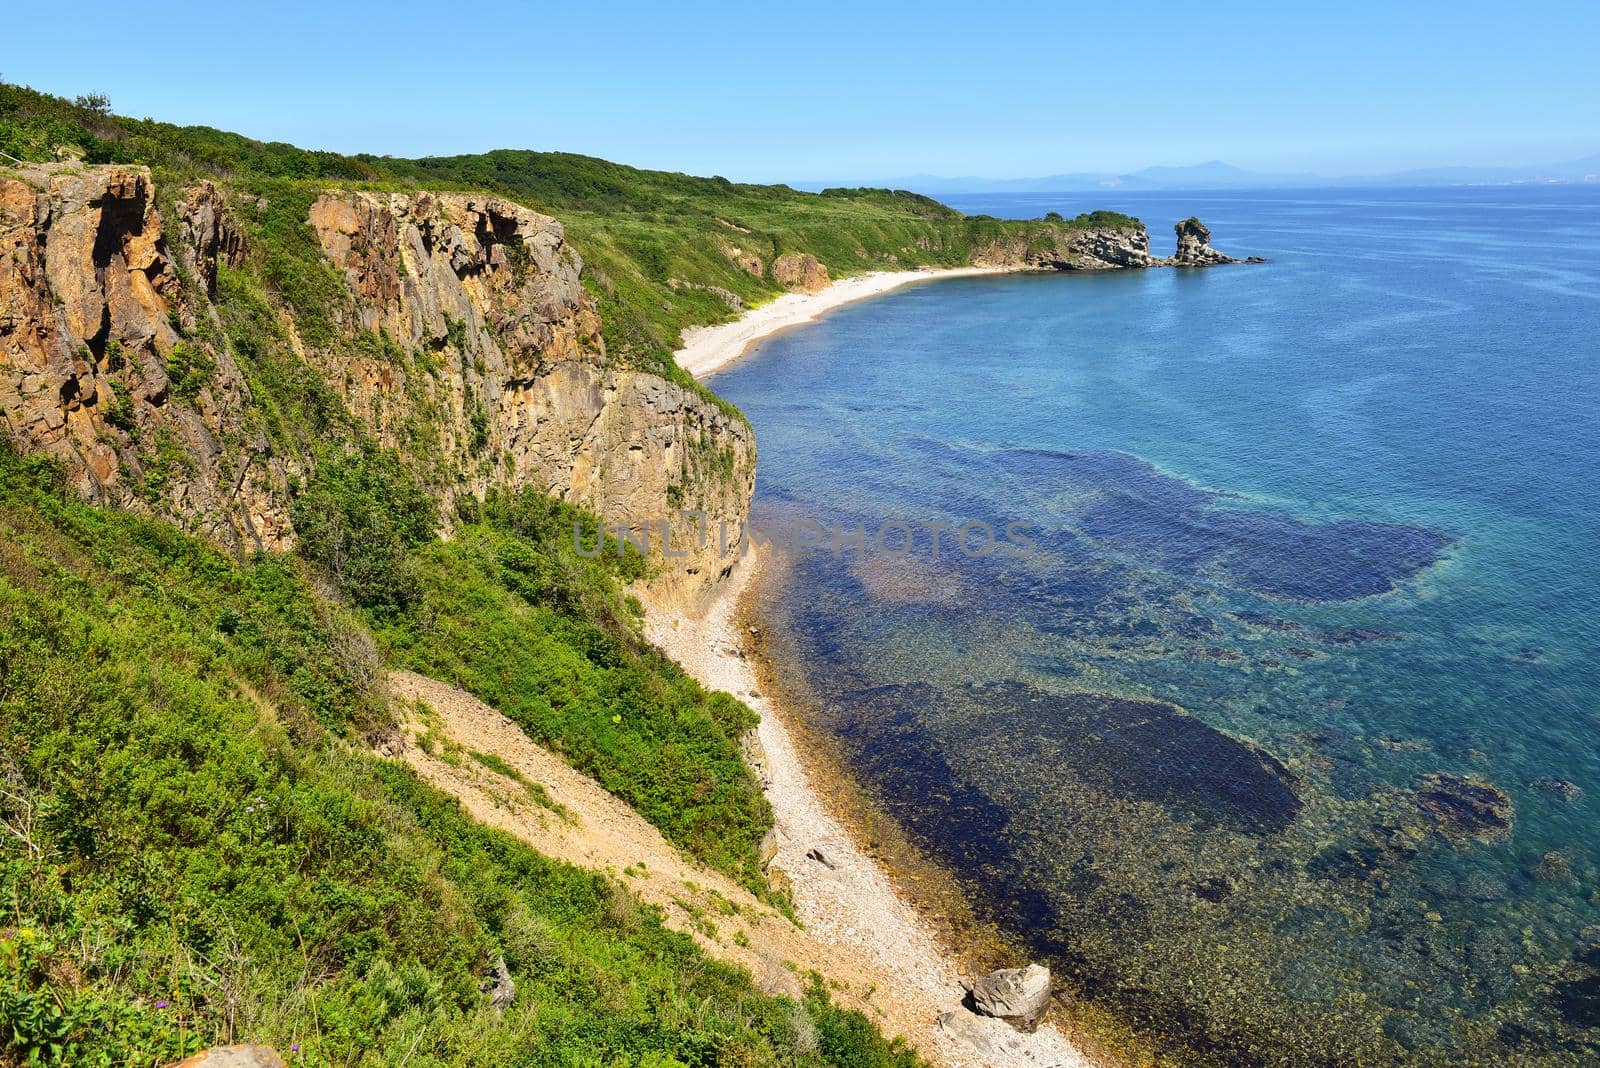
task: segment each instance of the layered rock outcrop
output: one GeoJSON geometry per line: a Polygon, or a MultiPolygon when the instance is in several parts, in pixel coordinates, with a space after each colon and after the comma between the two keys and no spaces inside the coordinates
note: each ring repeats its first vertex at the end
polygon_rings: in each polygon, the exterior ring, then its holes
{"type": "Polygon", "coordinates": [[[787,253],[774,260],[772,270],[774,280],[787,289],[811,293],[817,292],[830,285],[831,279],[828,271],[813,254],[787,253]]]}
{"type": "Polygon", "coordinates": [[[1176,224],[1174,229],[1177,237],[1176,249],[1173,256],[1163,261],[1164,265],[1184,267],[1200,267],[1245,262],[1220,252],[1210,245],[1211,231],[1196,217],[1191,217],[1176,224]]]}
{"type": "Polygon", "coordinates": [[[1046,226],[1032,232],[1020,231],[981,243],[971,252],[970,261],[974,266],[1049,271],[1098,271],[1148,267],[1158,263],[1150,256],[1148,235],[1142,226],[1114,227],[1062,227],[1046,226]]]}
{"type": "Polygon", "coordinates": [[[419,452],[418,435],[429,436],[440,496],[480,495],[493,485],[531,485],[584,506],[635,531],[650,530],[651,547],[660,550],[664,524],[674,553],[663,586],[701,587],[732,561],[721,554],[721,530],[737,542],[754,485],[754,441],[747,423],[696,392],[652,374],[622,368],[607,359],[595,305],[580,281],[582,264],[557,221],[507,201],[453,194],[384,194],[330,191],[311,205],[310,222],[329,261],[344,275],[353,298],[354,328],[385,342],[328,356],[329,379],[385,443],[419,452]]]}
{"type": "MultiPolygon", "coordinates": [[[[744,420],[700,392],[608,360],[595,303],[580,280],[582,264],[557,221],[504,200],[453,194],[383,194],[337,191],[314,200],[307,221],[347,291],[323,309],[332,326],[310,341],[286,304],[267,329],[271,343],[331,388],[380,441],[404,451],[445,507],[495,486],[531,486],[591,508],[616,525],[644,531],[657,551],[665,528],[674,553],[663,569],[662,591],[703,589],[730,561],[720,544],[739,542],[754,480],[754,441],[744,420]]],[[[0,420],[19,447],[58,457],[85,498],[164,516],[237,551],[292,548],[291,486],[314,466],[305,442],[291,440],[273,447],[216,305],[218,271],[246,262],[248,240],[223,191],[209,181],[176,192],[162,218],[148,169],[43,164],[0,179],[0,420]]]]}
{"type": "Polygon", "coordinates": [[[243,255],[242,239],[210,184],[186,191],[179,203],[184,222],[178,241],[169,246],[147,168],[58,165],[33,166],[0,181],[0,420],[17,445],[62,459],[76,488],[87,498],[169,517],[231,548],[285,548],[291,541],[285,490],[293,466],[276,456],[247,419],[250,391],[224,342],[197,327],[197,306],[215,286],[217,265],[243,255]],[[203,292],[185,294],[184,274],[203,292]]]}

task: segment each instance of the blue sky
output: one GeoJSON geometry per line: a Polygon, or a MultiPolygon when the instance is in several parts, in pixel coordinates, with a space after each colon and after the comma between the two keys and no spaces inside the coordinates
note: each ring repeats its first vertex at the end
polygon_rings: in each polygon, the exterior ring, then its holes
{"type": "Polygon", "coordinates": [[[417,156],[513,147],[577,151],[640,165],[749,180],[862,179],[922,173],[1014,177],[1222,159],[1252,169],[1371,173],[1417,166],[1546,162],[1600,153],[1600,3],[1429,3],[1346,1],[1336,5],[1194,2],[906,4],[802,2],[680,5],[667,2],[441,3],[109,4],[12,4],[0,48],[0,77],[64,95],[105,90],[118,113],[209,125],[316,148],[417,156]]]}

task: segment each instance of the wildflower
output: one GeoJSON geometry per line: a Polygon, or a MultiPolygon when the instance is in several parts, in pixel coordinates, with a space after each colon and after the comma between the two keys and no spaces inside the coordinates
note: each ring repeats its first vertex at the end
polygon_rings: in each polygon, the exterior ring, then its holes
{"type": "Polygon", "coordinates": [[[159,1009],[165,1009],[169,1007],[169,1002],[166,1000],[158,1000],[156,1003],[156,1007],[159,1009]]]}

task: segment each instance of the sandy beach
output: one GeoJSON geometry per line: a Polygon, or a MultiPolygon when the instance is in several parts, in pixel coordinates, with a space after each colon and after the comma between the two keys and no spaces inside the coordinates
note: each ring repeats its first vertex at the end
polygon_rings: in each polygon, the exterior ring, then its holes
{"type": "Polygon", "coordinates": [[[872,273],[840,279],[817,293],[787,293],[764,305],[752,309],[735,321],[713,326],[688,328],[683,335],[684,346],[674,354],[678,364],[699,379],[709,377],[738,359],[755,343],[781,330],[813,321],[829,310],[849,303],[879,295],[910,284],[954,277],[1008,273],[1008,268],[969,268],[928,269],[872,273]]]}
{"type": "Polygon", "coordinates": [[[1093,1064],[1066,1036],[1048,1023],[1029,1036],[960,1008],[964,991],[953,962],[932,934],[930,925],[895,890],[886,871],[855,842],[843,824],[830,813],[784,721],[782,708],[759,689],[739,621],[739,603],[760,565],[757,556],[743,559],[702,614],[695,616],[647,604],[646,634],[704,686],[736,695],[759,714],[760,776],[775,816],[778,850],[773,865],[789,876],[797,913],[809,935],[821,943],[847,947],[890,978],[892,1000],[910,1007],[907,1037],[934,1063],[964,1067],[1085,1066],[1093,1064]],[[939,1018],[953,1013],[946,1025],[939,1018]]]}

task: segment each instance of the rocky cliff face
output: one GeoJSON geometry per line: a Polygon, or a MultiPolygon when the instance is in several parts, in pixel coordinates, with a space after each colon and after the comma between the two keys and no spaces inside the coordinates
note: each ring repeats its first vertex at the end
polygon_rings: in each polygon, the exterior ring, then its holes
{"type": "Polygon", "coordinates": [[[1149,267],[1155,263],[1150,254],[1148,233],[1141,227],[1071,228],[1046,227],[1035,233],[1022,233],[988,242],[974,249],[969,262],[981,267],[1003,267],[1032,270],[1093,271],[1149,267]]]}
{"type": "MultiPolygon", "coordinates": [[[[580,280],[581,265],[557,221],[494,198],[419,193],[411,196],[340,191],[316,198],[307,222],[349,291],[330,311],[338,338],[319,347],[304,343],[286,312],[281,333],[311,374],[321,376],[377,438],[409,455],[443,504],[500,486],[535,486],[635,529],[665,521],[681,557],[667,562],[661,588],[694,593],[726,565],[715,537],[700,546],[694,508],[739,537],[754,482],[754,442],[747,423],[708,399],[659,377],[622,368],[607,359],[595,306],[580,280]]],[[[290,485],[310,473],[311,457],[274,455],[213,303],[219,266],[240,264],[249,250],[221,191],[207,182],[180,192],[162,220],[148,170],[132,167],[43,166],[0,180],[0,417],[18,445],[60,458],[85,497],[169,517],[233,550],[291,548],[290,485]]]]}
{"type": "Polygon", "coordinates": [[[170,517],[228,547],[282,549],[292,541],[285,492],[294,465],[275,456],[247,419],[250,391],[226,347],[190,333],[196,325],[196,306],[185,298],[184,277],[207,293],[214,288],[217,265],[243,255],[243,241],[209,183],[186,190],[178,202],[178,240],[169,244],[148,171],[144,168],[41,165],[0,180],[0,419],[22,448],[39,450],[64,461],[77,489],[89,499],[170,517]]]}
{"type": "Polygon", "coordinates": [[[660,547],[659,523],[667,522],[673,550],[690,553],[665,574],[663,585],[693,591],[725,567],[716,536],[700,545],[698,522],[683,511],[703,510],[713,532],[726,523],[730,539],[739,537],[754,484],[755,443],[746,422],[665,378],[615,367],[607,358],[593,301],[580,282],[581,260],[567,244],[560,222],[506,201],[450,194],[327,193],[313,204],[309,218],[326,256],[348,281],[361,331],[378,331],[388,344],[331,357],[328,369],[335,386],[385,443],[432,455],[440,496],[480,495],[491,485],[533,485],[637,530],[652,528],[651,545],[660,547]]]}

